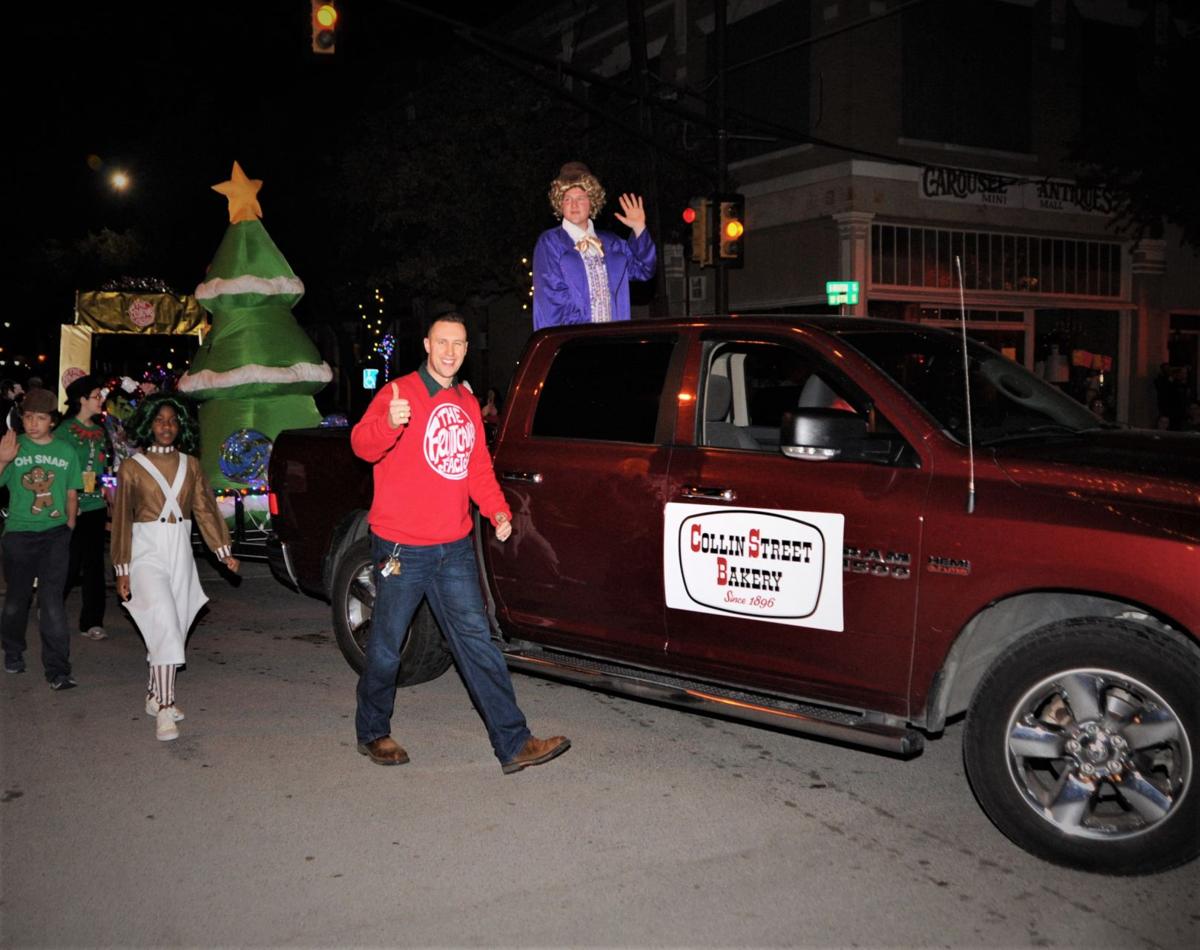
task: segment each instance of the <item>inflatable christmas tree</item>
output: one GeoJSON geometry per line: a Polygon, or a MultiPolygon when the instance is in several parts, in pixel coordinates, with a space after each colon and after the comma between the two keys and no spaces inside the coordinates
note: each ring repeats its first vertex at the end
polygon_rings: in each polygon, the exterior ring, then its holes
{"type": "Polygon", "coordinates": [[[312,396],[333,377],[330,369],[291,312],[305,289],[259,220],[262,214],[257,197],[262,181],[249,179],[235,161],[230,180],[212,187],[228,198],[230,223],[206,276],[194,295],[213,316],[213,326],[178,385],[179,390],[200,401],[201,460],[214,489],[261,488],[266,478],[266,463],[273,439],[284,429],[318,425],[321,418],[312,396]]]}

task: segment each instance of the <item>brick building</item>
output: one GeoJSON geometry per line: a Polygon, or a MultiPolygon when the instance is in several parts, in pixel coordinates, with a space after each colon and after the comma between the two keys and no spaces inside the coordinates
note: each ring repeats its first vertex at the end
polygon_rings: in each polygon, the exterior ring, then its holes
{"type": "MultiPolygon", "coordinates": [[[[861,296],[849,312],[940,324],[959,319],[958,261],[969,332],[1084,399],[1102,398],[1112,419],[1153,426],[1157,415],[1153,379],[1166,361],[1195,399],[1200,346],[1200,260],[1173,228],[1137,242],[1113,228],[1114,195],[1076,181],[1068,147],[1089,110],[1101,110],[1196,23],[1181,20],[1173,4],[1148,0],[926,0],[730,0],[725,7],[725,92],[729,184],[746,196],[745,265],[727,274],[730,309],[736,312],[827,312],[826,280],[858,280],[861,296]]],[[[629,28],[630,4],[574,2],[534,6],[510,20],[512,41],[610,79],[639,83],[629,36],[645,34],[645,91],[667,102],[714,111],[718,26],[711,0],[664,0],[641,5],[643,20],[629,28]]],[[[665,246],[657,311],[713,312],[713,271],[681,264],[686,256],[665,246]]],[[[612,94],[564,74],[563,83],[591,95],[612,94]]]]}

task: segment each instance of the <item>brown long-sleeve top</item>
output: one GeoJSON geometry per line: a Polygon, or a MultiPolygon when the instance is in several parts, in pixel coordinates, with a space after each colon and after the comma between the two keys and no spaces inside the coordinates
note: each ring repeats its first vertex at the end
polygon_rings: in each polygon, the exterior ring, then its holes
{"type": "MultiPolygon", "coordinates": [[[[132,524],[159,521],[165,501],[163,492],[149,473],[130,458],[120,466],[112,517],[111,542],[111,559],[117,576],[127,575],[132,554],[132,524]]],[[[173,484],[180,458],[185,458],[189,467],[178,500],[185,519],[194,519],[207,546],[222,560],[229,556],[231,542],[229,532],[198,459],[177,452],[163,453],[150,452],[145,456],[158,470],[169,484],[173,484]]],[[[176,519],[170,514],[167,520],[173,523],[176,519]]]]}

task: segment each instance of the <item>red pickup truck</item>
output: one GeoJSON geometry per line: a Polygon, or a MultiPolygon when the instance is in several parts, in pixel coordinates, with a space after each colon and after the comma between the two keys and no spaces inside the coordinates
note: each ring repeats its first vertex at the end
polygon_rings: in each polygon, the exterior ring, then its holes
{"type": "MultiPolygon", "coordinates": [[[[994,823],[1021,847],[1052,861],[1106,873],[1147,873],[1191,860],[1200,845],[1200,436],[1126,429],[1107,424],[1024,368],[961,336],[909,323],[837,318],[735,317],[561,328],[534,334],[518,367],[494,449],[494,467],[514,513],[514,536],[504,546],[477,531],[486,594],[511,668],[902,755],[914,755],[953,718],[965,714],[965,761],[973,792],[994,823]]],[[[364,523],[371,490],[369,467],[353,458],[345,429],[284,432],[269,461],[273,511],[272,565],[280,578],[332,601],[339,645],[356,667],[368,632],[374,585],[364,523]]],[[[402,684],[440,675],[450,663],[432,618],[419,614],[406,646],[402,684]]]]}

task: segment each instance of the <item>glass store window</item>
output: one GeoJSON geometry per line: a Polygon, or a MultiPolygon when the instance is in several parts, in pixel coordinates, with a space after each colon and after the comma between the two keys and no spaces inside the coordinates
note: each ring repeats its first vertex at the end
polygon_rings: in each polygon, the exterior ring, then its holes
{"type": "Polygon", "coordinates": [[[1170,315],[1170,329],[1167,346],[1167,365],[1156,374],[1155,382],[1156,406],[1159,418],[1166,417],[1168,428],[1200,432],[1200,314],[1174,313],[1170,315]]]}
{"type": "Polygon", "coordinates": [[[925,228],[881,222],[872,226],[872,285],[878,287],[912,287],[950,289],[958,286],[956,258],[961,261],[963,289],[1026,293],[1097,296],[1115,298],[1121,295],[1121,245],[1116,242],[1087,241],[1047,236],[925,228]]]}
{"type": "MultiPolygon", "coordinates": [[[[973,308],[966,311],[967,331],[969,337],[990,347],[1014,362],[1032,368],[1029,352],[1029,334],[1023,310],[997,310],[973,308]]],[[[960,316],[958,308],[909,302],[872,300],[869,305],[870,316],[917,322],[953,330],[958,330],[960,316]]]]}
{"type": "Polygon", "coordinates": [[[1117,360],[1119,336],[1119,318],[1117,312],[1079,309],[1065,310],[1047,309],[1035,311],[1035,373],[1108,420],[1114,420],[1117,401],[1117,360]]]}

